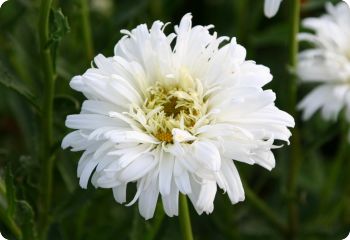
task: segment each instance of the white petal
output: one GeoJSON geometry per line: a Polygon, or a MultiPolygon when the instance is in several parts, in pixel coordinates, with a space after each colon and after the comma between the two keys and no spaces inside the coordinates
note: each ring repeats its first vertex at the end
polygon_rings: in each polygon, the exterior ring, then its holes
{"type": "Polygon", "coordinates": [[[201,188],[202,184],[200,183],[191,176],[190,177],[191,188],[192,190],[190,194],[188,194],[188,195],[195,209],[200,216],[203,212],[203,209],[198,207],[198,204],[197,204],[201,190],[201,188]]]}
{"type": "Polygon", "coordinates": [[[117,179],[116,175],[112,176],[107,175],[105,174],[106,175],[101,175],[101,176],[97,178],[96,182],[96,186],[103,188],[113,188],[120,185],[121,184],[117,179]]]}
{"type": "Polygon", "coordinates": [[[81,175],[78,177],[80,178],[79,183],[82,188],[86,189],[88,184],[89,179],[93,171],[97,165],[98,163],[98,159],[93,159],[95,158],[89,157],[86,164],[82,170],[81,175]]]}
{"type": "Polygon", "coordinates": [[[126,192],[127,184],[120,184],[120,185],[113,188],[112,187],[113,193],[113,195],[116,201],[121,204],[125,202],[126,200],[126,192]]]}
{"type": "Polygon", "coordinates": [[[138,181],[137,182],[137,190],[132,201],[127,204],[126,205],[126,206],[130,206],[134,204],[139,198],[144,189],[145,183],[146,182],[146,178],[142,178],[138,181]]]}
{"type": "Polygon", "coordinates": [[[148,154],[144,154],[129,164],[126,168],[122,170],[118,176],[118,180],[119,179],[123,182],[131,182],[139,179],[145,175],[154,168],[157,163],[152,155],[148,154]]]}
{"type": "Polygon", "coordinates": [[[175,182],[178,188],[182,194],[190,194],[192,191],[190,183],[189,176],[187,172],[184,172],[182,175],[174,177],[175,182]]]}
{"type": "Polygon", "coordinates": [[[144,189],[140,195],[139,200],[139,209],[141,216],[142,216],[147,220],[153,217],[155,210],[159,193],[159,190],[156,183],[156,179],[154,179],[148,187],[149,188],[144,189]]]}
{"type": "Polygon", "coordinates": [[[170,193],[170,189],[171,185],[173,172],[174,166],[174,157],[172,154],[164,152],[160,158],[159,161],[160,161],[159,174],[159,189],[161,194],[163,195],[167,195],[170,193]]]}
{"type": "Polygon", "coordinates": [[[64,149],[65,149],[78,141],[81,141],[85,139],[81,136],[80,131],[74,131],[66,135],[62,141],[61,147],[64,149]]]}
{"type": "Polygon", "coordinates": [[[85,100],[82,105],[82,113],[87,113],[100,114],[108,116],[108,113],[111,111],[123,111],[121,108],[116,105],[107,102],[95,100],[85,100]]]}
{"type": "Polygon", "coordinates": [[[105,137],[116,143],[153,143],[155,144],[159,142],[157,139],[152,136],[142,132],[136,131],[131,131],[120,129],[122,130],[118,130],[106,132],[105,137]]]}
{"type": "Polygon", "coordinates": [[[193,141],[197,138],[191,134],[187,131],[182,130],[177,128],[173,128],[172,131],[172,133],[174,141],[179,142],[184,142],[193,141]]]}
{"type": "Polygon", "coordinates": [[[303,99],[298,105],[298,109],[304,111],[303,114],[303,119],[306,120],[310,118],[324,103],[326,101],[328,101],[326,97],[325,99],[324,96],[329,96],[332,88],[333,87],[325,85],[316,88],[303,99]]]}
{"type": "Polygon", "coordinates": [[[270,151],[257,151],[252,157],[252,158],[256,163],[265,168],[271,171],[275,166],[275,159],[273,153],[270,151]]]}
{"type": "Polygon", "coordinates": [[[196,204],[196,205],[200,210],[205,212],[208,214],[212,212],[214,208],[214,201],[217,189],[217,186],[215,181],[202,180],[204,181],[201,183],[201,187],[197,203],[196,204]]]}
{"type": "MultiPolygon", "coordinates": [[[[118,165],[123,168],[130,164],[133,161],[142,155],[150,151],[152,147],[147,144],[141,144],[135,147],[131,147],[126,149],[125,154],[121,154],[121,156],[118,160],[118,165]]],[[[118,152],[116,151],[112,151],[107,154],[109,155],[115,155],[114,153],[118,152]]]]}
{"type": "Polygon", "coordinates": [[[195,155],[198,162],[202,163],[204,167],[214,171],[219,171],[221,164],[221,159],[220,154],[217,148],[213,143],[209,142],[202,141],[198,141],[193,144],[194,146],[195,155]]]}
{"type": "Polygon", "coordinates": [[[105,116],[97,114],[76,114],[74,115],[69,115],[66,120],[65,125],[70,128],[75,129],[95,129],[97,128],[110,126],[111,127],[116,127],[125,126],[125,124],[116,119],[115,119],[105,116]]]}
{"type": "Polygon", "coordinates": [[[267,17],[270,18],[274,16],[277,12],[279,8],[280,4],[282,0],[265,0],[264,8],[264,12],[267,17]]]}
{"type": "Polygon", "coordinates": [[[191,193],[191,186],[188,173],[187,171],[177,159],[176,157],[174,167],[174,178],[176,185],[182,194],[187,194],[191,193]]]}
{"type": "Polygon", "coordinates": [[[166,195],[162,195],[162,199],[164,210],[169,217],[176,216],[178,216],[178,208],[179,190],[175,184],[174,181],[172,181],[170,194],[166,195]]]}
{"type": "Polygon", "coordinates": [[[232,160],[225,160],[223,161],[222,170],[223,176],[225,177],[226,185],[226,190],[232,203],[234,204],[245,199],[243,187],[240,178],[239,174],[232,160]]]}
{"type": "Polygon", "coordinates": [[[176,157],[176,161],[179,161],[184,168],[191,172],[194,172],[200,167],[199,162],[194,159],[192,155],[193,155],[192,146],[181,145],[180,143],[176,142],[173,143],[167,150],[176,157]]]}

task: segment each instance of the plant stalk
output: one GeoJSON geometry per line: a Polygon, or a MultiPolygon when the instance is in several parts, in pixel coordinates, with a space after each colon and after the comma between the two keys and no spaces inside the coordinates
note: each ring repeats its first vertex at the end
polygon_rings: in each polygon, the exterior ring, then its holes
{"type": "MultiPolygon", "coordinates": [[[[288,228],[287,239],[295,239],[298,234],[299,216],[298,212],[297,187],[297,180],[299,173],[301,161],[301,151],[300,136],[297,127],[292,129],[291,146],[290,163],[289,167],[287,189],[289,198],[288,199],[288,228]]],[[[290,114],[296,119],[297,119],[296,107],[297,103],[297,85],[296,81],[297,79],[296,74],[298,51],[299,46],[297,36],[299,31],[300,17],[300,0],[290,0],[289,13],[290,11],[290,19],[289,26],[290,24],[289,41],[289,66],[292,71],[289,81],[288,88],[289,105],[288,109],[290,114]]]]}
{"type": "Polygon", "coordinates": [[[39,234],[40,239],[46,239],[47,232],[49,224],[49,213],[51,204],[53,164],[54,158],[52,154],[53,132],[53,103],[55,88],[55,75],[52,56],[48,45],[49,39],[49,19],[52,0],[41,0],[39,20],[39,39],[40,43],[41,65],[44,76],[44,84],[42,112],[42,120],[41,153],[41,167],[42,167],[40,179],[40,199],[38,208],[39,210],[39,234]]]}
{"type": "Polygon", "coordinates": [[[82,26],[82,30],[84,45],[85,45],[84,48],[86,51],[86,55],[87,59],[89,62],[93,59],[94,55],[94,50],[92,36],[91,29],[89,9],[88,0],[80,0],[81,20],[82,26]]]}
{"type": "Polygon", "coordinates": [[[183,236],[183,240],[193,240],[192,230],[191,223],[188,206],[187,199],[186,195],[180,194],[180,209],[179,216],[180,224],[183,236]]]}

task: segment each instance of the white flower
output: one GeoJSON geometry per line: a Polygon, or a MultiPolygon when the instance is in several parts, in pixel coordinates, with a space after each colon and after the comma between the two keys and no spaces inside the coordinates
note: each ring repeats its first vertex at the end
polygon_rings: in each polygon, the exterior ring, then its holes
{"type": "Polygon", "coordinates": [[[271,18],[274,16],[275,16],[279,9],[280,5],[280,2],[281,4],[282,0],[265,0],[264,5],[264,13],[266,17],[271,18]]]}
{"type": "Polygon", "coordinates": [[[78,172],[81,187],[86,188],[90,177],[94,187],[112,188],[115,200],[120,203],[125,203],[127,183],[137,182],[137,191],[134,198],[128,205],[138,202],[141,215],[148,220],[153,216],[158,196],[160,192],[165,212],[170,216],[178,215],[178,192],[188,195],[198,213],[209,213],[213,211],[213,203],[217,190],[217,186],[227,192],[232,204],[244,200],[244,192],[241,181],[233,160],[252,164],[256,163],[270,170],[276,165],[271,149],[276,138],[287,142],[291,134],[287,127],[294,127],[294,120],[290,115],[278,109],[274,103],[276,96],[271,90],[262,90],[263,86],[272,80],[269,69],[254,62],[245,60],[246,50],[233,39],[227,44],[228,37],[217,37],[216,33],[211,34],[209,30],[212,26],[192,26],[191,15],[187,14],[175,28],[175,32],[167,35],[163,32],[165,25],[159,21],[154,22],[150,30],[144,23],[131,31],[123,30],[125,36],[117,43],[113,57],[107,58],[99,54],[95,59],[96,67],[89,69],[81,76],[74,77],[70,84],[72,88],[83,93],[87,99],[83,104],[81,114],[67,116],[66,126],[77,130],[67,135],[62,142],[63,149],[71,146],[73,151],[84,151],[79,163],[78,172]]]}
{"type": "Polygon", "coordinates": [[[314,48],[303,51],[299,54],[299,62],[297,72],[301,80],[306,83],[318,83],[320,84],[299,103],[298,108],[303,111],[303,118],[307,121],[317,110],[321,109],[321,113],[324,119],[329,120],[335,120],[342,109],[344,109],[346,117],[350,121],[350,8],[344,3],[340,3],[335,6],[327,3],[326,8],[328,13],[318,18],[308,18],[303,21],[303,25],[307,28],[311,29],[315,33],[301,33],[299,38],[313,44],[314,48]]]}

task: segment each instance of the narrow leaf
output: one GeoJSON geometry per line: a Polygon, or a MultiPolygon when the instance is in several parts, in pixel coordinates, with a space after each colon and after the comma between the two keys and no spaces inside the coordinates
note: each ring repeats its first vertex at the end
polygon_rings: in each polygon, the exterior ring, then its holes
{"type": "Polygon", "coordinates": [[[14,91],[25,98],[30,104],[36,108],[36,110],[40,110],[36,102],[36,98],[30,89],[24,84],[10,73],[2,63],[0,61],[0,84],[14,91]]]}
{"type": "Polygon", "coordinates": [[[17,221],[19,224],[23,234],[23,239],[31,239],[35,240],[37,239],[37,235],[36,230],[34,224],[34,213],[33,209],[28,202],[27,202],[23,200],[19,200],[21,201],[17,201],[17,208],[16,215],[17,221]]]}
{"type": "Polygon", "coordinates": [[[16,199],[15,194],[15,187],[13,179],[14,178],[12,172],[11,173],[11,168],[12,167],[8,166],[6,168],[6,175],[5,179],[6,189],[7,210],[7,214],[12,218],[14,216],[16,203],[15,204],[16,199]]]}

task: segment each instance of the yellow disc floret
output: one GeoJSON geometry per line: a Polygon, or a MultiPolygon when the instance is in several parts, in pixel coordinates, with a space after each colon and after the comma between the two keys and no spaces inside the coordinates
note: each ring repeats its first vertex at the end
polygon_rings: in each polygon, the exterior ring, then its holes
{"type": "Polygon", "coordinates": [[[201,86],[198,86],[199,82],[195,82],[192,78],[188,76],[182,78],[177,82],[170,85],[163,82],[157,82],[147,90],[147,96],[142,106],[142,112],[147,116],[146,119],[147,131],[161,141],[167,143],[173,143],[172,129],[177,128],[185,130],[191,133],[193,132],[193,128],[198,120],[206,114],[207,110],[207,105],[204,100],[202,91],[199,91],[198,88],[202,90],[201,86]]]}

